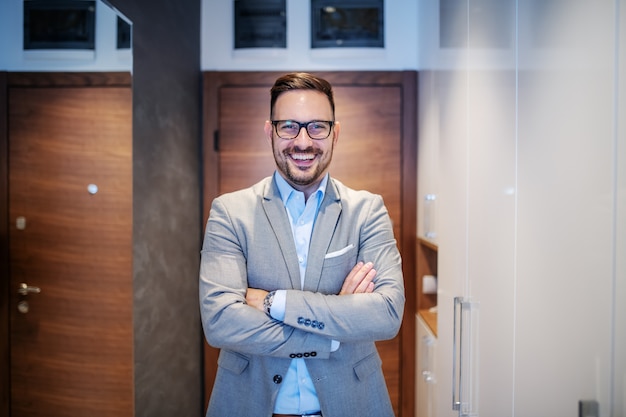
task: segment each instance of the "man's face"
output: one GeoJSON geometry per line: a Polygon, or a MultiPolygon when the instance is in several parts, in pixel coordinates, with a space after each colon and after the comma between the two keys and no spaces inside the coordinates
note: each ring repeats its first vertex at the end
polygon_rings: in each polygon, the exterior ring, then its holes
{"type": "MultiPolygon", "coordinates": [[[[332,157],[334,145],[338,138],[339,126],[336,122],[328,138],[324,139],[311,139],[304,127],[294,139],[283,139],[278,136],[270,120],[265,125],[265,132],[268,140],[271,144],[278,171],[295,189],[305,192],[307,196],[316,189],[319,183],[328,170],[332,157]]],[[[273,120],[290,120],[305,123],[311,121],[332,121],[333,117],[331,107],[327,97],[323,93],[313,90],[296,90],[282,93],[275,102],[273,120]]]]}

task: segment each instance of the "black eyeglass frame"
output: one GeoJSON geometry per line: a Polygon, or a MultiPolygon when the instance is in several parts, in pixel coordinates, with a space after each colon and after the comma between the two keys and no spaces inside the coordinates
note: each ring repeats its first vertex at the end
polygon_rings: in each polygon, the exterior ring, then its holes
{"type": "Polygon", "coordinates": [[[300,133],[301,129],[304,128],[310,138],[314,140],[323,140],[327,139],[330,135],[334,127],[335,121],[323,120],[314,120],[306,122],[300,122],[293,120],[288,119],[286,120],[270,120],[278,137],[285,140],[292,140],[296,138],[300,133]],[[295,136],[286,138],[281,136],[277,129],[277,125],[282,122],[290,122],[295,125],[296,123],[298,126],[298,132],[295,136]],[[319,122],[328,123],[329,127],[328,134],[324,137],[312,137],[308,129],[309,125],[313,123],[321,123],[319,122]]]}

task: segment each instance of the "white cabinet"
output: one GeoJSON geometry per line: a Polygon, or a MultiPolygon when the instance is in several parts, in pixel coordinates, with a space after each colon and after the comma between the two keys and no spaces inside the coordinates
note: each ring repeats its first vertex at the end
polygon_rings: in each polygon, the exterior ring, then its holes
{"type": "MultiPolygon", "coordinates": [[[[420,134],[434,134],[437,143],[436,230],[438,253],[438,320],[435,350],[435,400],[437,416],[577,416],[579,400],[597,400],[601,415],[624,415],[624,331],[626,318],[617,300],[626,286],[623,256],[624,248],[626,161],[626,137],[622,123],[626,99],[616,100],[616,87],[626,83],[626,71],[617,64],[615,15],[611,4],[578,2],[520,2],[515,11],[514,62],[495,62],[486,50],[471,48],[448,52],[457,54],[451,68],[431,68],[420,71],[420,134]],[[470,398],[475,401],[466,414],[452,409],[454,352],[454,297],[473,301],[472,330],[475,346],[467,359],[472,361],[470,398]]],[[[493,24],[491,14],[468,12],[466,2],[459,2],[458,13],[469,25],[467,32],[477,39],[493,24]]],[[[427,140],[420,139],[419,151],[432,156],[427,140]]],[[[438,37],[437,32],[422,37],[438,37]]],[[[626,36],[620,31],[622,45],[626,36]]]]}
{"type": "Polygon", "coordinates": [[[418,314],[416,317],[416,345],[418,354],[416,360],[416,406],[415,417],[435,417],[435,395],[434,386],[436,379],[434,368],[435,349],[437,340],[433,332],[423,318],[418,314]]]}
{"type": "MultiPolygon", "coordinates": [[[[419,150],[417,160],[418,216],[417,228],[418,237],[436,244],[437,240],[437,196],[439,161],[439,131],[438,126],[430,123],[418,124],[418,146],[419,150]]],[[[429,71],[420,74],[418,103],[427,100],[436,100],[435,87],[436,78],[429,71]]],[[[420,114],[419,119],[438,120],[438,104],[431,101],[428,108],[419,108],[420,114]]]]}

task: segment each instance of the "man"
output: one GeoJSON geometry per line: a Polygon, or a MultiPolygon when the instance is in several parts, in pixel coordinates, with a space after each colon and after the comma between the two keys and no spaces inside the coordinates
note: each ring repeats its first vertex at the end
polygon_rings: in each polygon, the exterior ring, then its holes
{"type": "Polygon", "coordinates": [[[208,417],[322,416],[327,417],[392,417],[393,412],[374,341],[394,338],[400,328],[405,300],[400,258],[388,213],[380,196],[350,189],[328,175],[334,147],[339,139],[340,125],[336,121],[332,87],[327,81],[306,73],[291,73],[278,78],[271,90],[270,117],[263,129],[272,148],[277,169],[273,175],[247,189],[223,195],[213,201],[203,244],[200,273],[200,299],[203,328],[209,344],[221,349],[216,378],[207,413],[208,417]]]}

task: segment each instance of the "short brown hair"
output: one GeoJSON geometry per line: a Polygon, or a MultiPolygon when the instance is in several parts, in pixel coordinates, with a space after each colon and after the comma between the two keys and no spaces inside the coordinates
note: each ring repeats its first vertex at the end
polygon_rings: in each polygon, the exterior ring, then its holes
{"type": "Polygon", "coordinates": [[[320,77],[317,77],[309,73],[301,72],[296,72],[283,75],[277,79],[271,89],[270,118],[272,118],[275,102],[280,95],[285,92],[295,90],[313,90],[318,91],[326,95],[331,106],[333,120],[335,116],[335,106],[332,87],[328,81],[320,77]]]}

